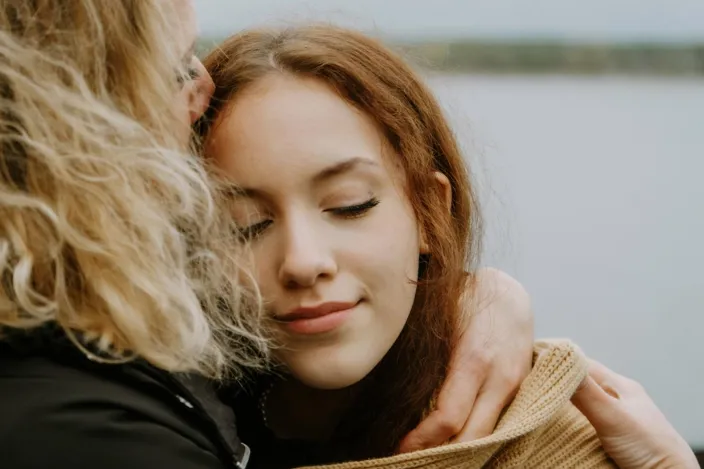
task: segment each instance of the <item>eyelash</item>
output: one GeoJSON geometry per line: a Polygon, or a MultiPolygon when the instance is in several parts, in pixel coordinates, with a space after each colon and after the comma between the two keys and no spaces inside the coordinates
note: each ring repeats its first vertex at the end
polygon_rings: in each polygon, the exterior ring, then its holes
{"type": "Polygon", "coordinates": [[[184,85],[186,81],[194,80],[200,77],[199,71],[194,67],[190,65],[184,65],[185,70],[183,72],[181,71],[177,72],[177,81],[180,86],[184,85]]]}
{"type": "MultiPolygon", "coordinates": [[[[380,200],[374,197],[363,203],[349,206],[330,209],[325,211],[346,219],[354,219],[362,217],[370,210],[380,204],[380,200]]],[[[252,241],[262,234],[264,230],[270,226],[273,222],[270,220],[264,220],[264,221],[245,227],[239,230],[240,236],[247,242],[252,241]]]]}
{"type": "Polygon", "coordinates": [[[271,225],[272,221],[270,220],[267,220],[239,229],[239,234],[244,241],[247,242],[257,238],[263,231],[271,225]]]}
{"type": "Polygon", "coordinates": [[[345,218],[350,219],[358,218],[364,215],[370,210],[379,204],[380,201],[374,197],[367,201],[360,204],[326,210],[336,215],[341,216],[345,218]]]}

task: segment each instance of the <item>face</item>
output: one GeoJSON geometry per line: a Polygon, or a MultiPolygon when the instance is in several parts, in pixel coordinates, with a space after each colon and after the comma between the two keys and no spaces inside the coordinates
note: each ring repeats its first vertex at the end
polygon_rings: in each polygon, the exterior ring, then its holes
{"type": "Polygon", "coordinates": [[[223,113],[211,132],[208,152],[242,190],[232,201],[232,214],[250,239],[257,281],[267,304],[267,313],[272,319],[283,343],[279,356],[295,377],[309,386],[326,389],[344,388],[361,380],[377,365],[396,340],[406,322],[414,300],[421,244],[418,225],[404,192],[403,171],[394,165],[394,156],[386,148],[385,140],[372,122],[319,81],[271,75],[240,95],[223,113]]]}
{"type": "Polygon", "coordinates": [[[178,97],[174,102],[175,110],[182,119],[182,126],[184,134],[188,139],[191,124],[201,116],[207,108],[210,99],[213,92],[214,85],[210,76],[200,61],[195,55],[195,44],[198,34],[198,30],[194,8],[192,0],[175,0],[174,4],[177,11],[178,29],[184,33],[178,37],[180,49],[183,53],[180,66],[182,73],[179,77],[180,90],[178,97]]]}

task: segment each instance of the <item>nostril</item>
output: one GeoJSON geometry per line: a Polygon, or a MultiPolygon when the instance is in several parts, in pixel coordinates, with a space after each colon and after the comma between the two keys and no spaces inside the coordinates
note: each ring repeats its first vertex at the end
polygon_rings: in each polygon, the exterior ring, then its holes
{"type": "Polygon", "coordinates": [[[195,88],[191,96],[189,109],[190,108],[191,121],[194,122],[201,117],[208,107],[212,92],[207,84],[204,86],[198,83],[195,88]]]}

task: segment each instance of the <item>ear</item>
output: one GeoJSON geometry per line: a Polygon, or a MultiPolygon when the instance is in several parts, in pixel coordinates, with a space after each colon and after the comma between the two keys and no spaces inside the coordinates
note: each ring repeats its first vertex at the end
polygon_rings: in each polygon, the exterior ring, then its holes
{"type": "MultiPolygon", "coordinates": [[[[450,182],[446,175],[434,170],[430,183],[435,185],[435,191],[436,189],[444,202],[445,211],[448,216],[451,214],[452,202],[452,187],[450,182]]],[[[430,252],[426,233],[424,229],[420,226],[420,254],[429,254],[430,252]]]]}
{"type": "Polygon", "coordinates": [[[451,183],[446,175],[440,172],[436,171],[433,174],[433,178],[437,187],[437,189],[441,194],[445,204],[446,215],[451,215],[452,203],[452,196],[453,196],[451,183]]]}

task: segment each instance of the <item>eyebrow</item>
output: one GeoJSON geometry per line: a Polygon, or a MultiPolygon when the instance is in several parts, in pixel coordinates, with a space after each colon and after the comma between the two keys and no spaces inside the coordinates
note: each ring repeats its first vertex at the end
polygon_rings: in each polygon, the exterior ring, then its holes
{"type": "MultiPolygon", "coordinates": [[[[355,157],[336,163],[321,170],[312,177],[313,184],[318,185],[330,179],[352,171],[361,166],[374,167],[379,167],[378,163],[370,159],[361,157],[355,157]]],[[[226,189],[226,195],[233,198],[266,198],[266,195],[258,189],[238,186],[226,189]]]]}
{"type": "Polygon", "coordinates": [[[313,181],[316,185],[320,183],[343,174],[354,170],[361,166],[379,167],[378,163],[370,159],[361,157],[354,157],[349,159],[332,165],[323,169],[313,176],[313,181]]]}
{"type": "Polygon", "coordinates": [[[187,50],[183,56],[182,61],[186,64],[191,60],[195,54],[196,49],[197,39],[196,39],[187,50]]]}

